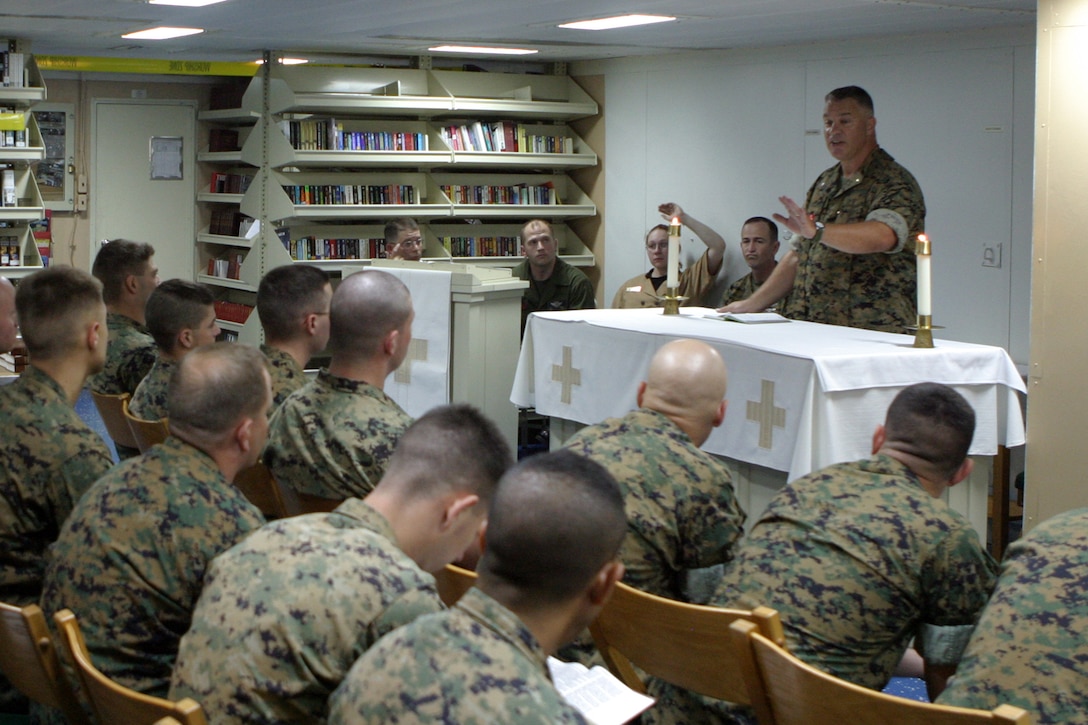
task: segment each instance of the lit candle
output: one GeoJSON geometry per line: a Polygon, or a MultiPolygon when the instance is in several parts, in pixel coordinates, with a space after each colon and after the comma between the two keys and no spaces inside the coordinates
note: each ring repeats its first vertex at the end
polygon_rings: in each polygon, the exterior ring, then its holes
{"type": "Polygon", "coordinates": [[[917,312],[919,316],[932,316],[931,299],[931,242],[925,234],[919,234],[917,241],[916,251],[917,259],[917,312]]]}
{"type": "Polygon", "coordinates": [[[678,217],[674,217],[671,221],[669,228],[666,284],[667,288],[677,288],[679,281],[679,251],[681,227],[678,217]]]}

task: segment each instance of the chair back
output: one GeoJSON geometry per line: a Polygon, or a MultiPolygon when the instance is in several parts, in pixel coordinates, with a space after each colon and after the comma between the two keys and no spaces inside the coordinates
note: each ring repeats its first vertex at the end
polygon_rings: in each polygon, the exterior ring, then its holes
{"type": "Polygon", "coordinates": [[[147,420],[136,417],[130,412],[127,398],[123,407],[124,415],[132,433],[137,448],[143,453],[151,447],[164,441],[169,436],[168,420],[165,418],[154,421],[147,420]]]}
{"type": "Polygon", "coordinates": [[[0,670],[16,688],[30,699],[63,712],[68,722],[74,725],[90,725],[90,719],[79,704],[71,683],[60,665],[43,611],[35,604],[21,607],[0,603],[0,670]]]}
{"type": "Polygon", "coordinates": [[[125,407],[128,400],[131,396],[127,393],[117,394],[111,394],[99,393],[92,390],[91,394],[97,409],[102,419],[108,434],[115,444],[134,449],[138,448],[137,442],[125,417],[125,407]]]}
{"type": "Polygon", "coordinates": [[[182,725],[208,725],[200,704],[187,697],[176,702],[143,694],[114,682],[94,666],[74,614],[69,609],[63,609],[54,616],[62,643],[76,670],[83,691],[90,702],[98,723],[125,723],[129,725],[151,725],[165,717],[172,717],[182,725]]]}
{"type": "Polygon", "coordinates": [[[440,599],[448,607],[453,607],[465,593],[475,585],[477,577],[476,572],[450,564],[434,575],[440,599]]]}
{"type": "Polygon", "coordinates": [[[341,499],[327,498],[301,492],[294,492],[297,499],[300,513],[324,513],[331,512],[341,504],[346,499],[341,499]]]}
{"type": "Polygon", "coordinates": [[[1004,704],[991,711],[970,709],[920,702],[889,695],[848,682],[810,666],[788,652],[781,644],[766,637],[751,622],[737,621],[729,627],[737,658],[741,663],[758,722],[762,725],[839,725],[847,724],[912,725],[919,723],[934,725],[1031,725],[1030,715],[1022,709],[1004,704]]]}
{"type": "Polygon", "coordinates": [[[781,623],[775,610],[764,607],[748,610],[728,609],[684,603],[640,591],[620,582],[604,608],[589,628],[597,647],[609,668],[627,686],[644,693],[645,687],[635,667],[650,675],[696,693],[742,705],[750,702],[744,677],[734,657],[728,626],[737,619],[753,622],[776,641],[784,641],[781,623]]]}
{"type": "Polygon", "coordinates": [[[302,513],[302,508],[295,491],[289,487],[281,485],[274,477],[269,469],[260,461],[237,474],[233,483],[269,520],[290,517],[302,513]]]}

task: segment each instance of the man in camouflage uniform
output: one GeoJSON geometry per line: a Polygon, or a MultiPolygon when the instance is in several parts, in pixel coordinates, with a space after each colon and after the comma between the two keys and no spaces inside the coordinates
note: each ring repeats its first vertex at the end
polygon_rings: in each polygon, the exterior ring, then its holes
{"type": "MultiPolygon", "coordinates": [[[[703,304],[703,296],[714,284],[721,268],[726,246],[725,240],[717,232],[685,212],[677,203],[666,203],[659,206],[658,210],[665,219],[676,218],[685,226],[692,230],[708,248],[691,268],[681,271],[679,278],[679,294],[688,298],[683,304],[687,306],[699,306],[703,304]]],[[[629,280],[620,287],[612,302],[612,308],[637,308],[663,306],[663,302],[658,295],[664,293],[660,288],[667,278],[669,226],[659,223],[647,233],[645,240],[648,257],[652,267],[650,271],[629,280]]]]}
{"type": "MultiPolygon", "coordinates": [[[[112,467],[112,458],[102,438],[84,424],[73,409],[87,377],[101,369],[106,358],[107,338],[106,309],[101,299],[100,284],[89,275],[70,267],[54,267],[26,277],[15,292],[7,280],[0,281],[0,349],[8,351],[15,340],[15,308],[21,321],[30,362],[17,381],[0,387],[0,457],[5,461],[0,471],[0,601],[20,606],[37,602],[41,591],[46,552],[71,509],[93,482],[112,467]]],[[[0,674],[0,713],[25,709],[26,703],[0,674]]]]}
{"type": "Polygon", "coordinates": [[[476,540],[497,482],[512,462],[510,448],[493,424],[470,406],[462,405],[436,408],[409,427],[400,440],[384,478],[365,500],[350,498],[332,513],[294,517],[269,524],[215,560],[194,613],[192,627],[182,640],[169,697],[192,697],[201,703],[213,723],[248,723],[325,722],[328,698],[355,660],[378,638],[424,614],[442,610],[432,573],[445,566],[476,540]]]}
{"type": "Polygon", "coordinates": [[[333,499],[367,496],[380,480],[401,434],[413,420],[383,389],[386,378],[402,364],[409,347],[414,314],[409,290],[396,277],[380,270],[369,270],[349,276],[337,287],[331,301],[329,349],[332,361],[314,380],[290,396],[274,414],[264,461],[278,481],[302,493],[333,499]]]}
{"type": "Polygon", "coordinates": [[[140,383],[129,402],[129,410],[133,416],[146,420],[157,420],[168,417],[167,403],[170,380],[180,360],[192,350],[214,343],[220,332],[216,319],[213,293],[203,285],[180,279],[171,279],[157,287],[150,295],[146,309],[148,327],[157,347],[157,357],[151,370],[140,383]]]}
{"type": "Polygon", "coordinates": [[[886,685],[913,638],[925,664],[927,683],[935,696],[955,667],[972,628],[993,587],[997,566],[981,546],[970,523],[941,499],[947,489],[968,476],[974,463],[966,456],[974,431],[975,413],[961,395],[941,384],[921,383],[902,390],[890,404],[885,423],[874,432],[873,458],[834,465],[793,481],[773,497],[766,510],[739,547],[713,599],[717,605],[747,609],[763,604],[779,610],[789,650],[811,665],[856,684],[878,690],[886,685]]]}
{"type": "MultiPolygon", "coordinates": [[[[757,215],[746,220],[742,226],[740,247],[743,256],[750,269],[749,273],[731,284],[722,298],[721,306],[744,300],[752,296],[770,276],[778,265],[776,257],[780,246],[778,235],[778,227],[772,220],[757,215]]],[[[777,309],[782,310],[788,305],[788,295],[776,304],[777,309]]]]}
{"type": "Polygon", "coordinates": [[[996,588],[979,620],[955,674],[936,702],[942,704],[990,710],[1006,703],[1024,708],[1032,714],[1032,722],[1040,725],[1082,722],[1088,712],[1088,693],[1082,643],[1088,624],[1088,602],[1085,598],[1088,576],[1088,508],[1064,512],[1042,523],[1007,549],[996,588]]]}
{"type": "Polygon", "coordinates": [[[598,464],[566,451],[529,457],[503,477],[491,507],[477,584],[449,611],[422,617],[384,637],[357,661],[330,700],[330,723],[422,723],[449,722],[464,725],[489,725],[493,723],[584,723],[582,716],[563,700],[550,681],[545,658],[594,619],[624,571],[617,555],[625,530],[622,495],[612,477],[598,464]]]}
{"type": "Polygon", "coordinates": [[[15,288],[7,278],[0,277],[0,353],[8,353],[13,349],[18,339],[18,327],[15,300],[15,288]]]}
{"type": "Polygon", "coordinates": [[[789,216],[773,215],[795,235],[793,247],[758,291],[747,300],[726,306],[725,311],[754,312],[766,309],[790,292],[786,316],[822,323],[897,332],[916,322],[915,240],[924,229],[925,205],[921,190],[914,177],[877,144],[872,99],[862,88],[850,86],[834,90],[825,97],[824,125],[825,141],[831,155],[840,162],[821,174],[809,190],[803,208],[788,197],[779,197],[789,216]]]}
{"type": "MultiPolygon", "coordinates": [[[[148,244],[118,239],[104,243],[95,258],[91,272],[103,284],[103,298],[107,306],[110,338],[105,369],[90,379],[89,386],[95,392],[109,394],[133,393],[155,362],[155,344],[145,325],[145,308],[150,295],[159,283],[158,270],[154,263],[154,248],[148,244]]],[[[128,457],[139,453],[135,450],[128,457]]]]}
{"type": "Polygon", "coordinates": [[[186,631],[210,561],[265,522],[260,513],[230,482],[237,473],[255,462],[265,440],[271,392],[263,357],[254,347],[235,343],[215,343],[183,357],[171,382],[168,402],[171,436],[162,444],[122,464],[98,481],[76,506],[61,531],[46,572],[41,605],[50,617],[64,607],[74,611],[96,666],[110,679],[143,693],[165,698],[180,638],[186,631]]]}
{"type": "Polygon", "coordinates": [[[726,366],[717,352],[707,344],[696,340],[676,340],[661,347],[651,361],[647,379],[639,385],[637,400],[639,407],[622,418],[613,418],[581,430],[566,444],[568,448],[603,465],[617,479],[624,494],[628,529],[620,555],[626,567],[625,583],[660,596],[682,600],[685,572],[726,562],[733,545],[742,534],[745,515],[735,498],[730,473],[726,465],[699,448],[725,417],[726,366]]]}
{"type": "Polygon", "coordinates": [[[303,367],[311,357],[325,349],[329,336],[329,313],[332,290],[326,274],[318,268],[308,265],[289,264],[270,270],[262,279],[258,287],[256,307],[265,337],[261,350],[268,360],[268,368],[272,381],[273,398],[272,413],[276,410],[290,394],[304,386],[307,381],[303,367]]]}
{"type": "Polygon", "coordinates": [[[596,304],[593,286],[585,274],[558,257],[558,246],[551,225],[544,220],[534,219],[526,223],[521,230],[521,247],[525,259],[512,269],[512,275],[518,278],[529,281],[529,286],[523,291],[521,321],[523,332],[529,313],[595,308],[596,304]]]}

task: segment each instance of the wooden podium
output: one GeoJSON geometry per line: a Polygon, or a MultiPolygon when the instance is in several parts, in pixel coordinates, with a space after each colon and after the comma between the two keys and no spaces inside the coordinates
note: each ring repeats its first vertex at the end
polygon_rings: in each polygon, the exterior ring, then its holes
{"type": "MultiPolygon", "coordinates": [[[[370,267],[376,269],[393,270],[397,269],[443,271],[451,273],[450,302],[451,308],[448,401],[472,403],[493,420],[507,438],[513,450],[517,447],[518,409],[509,399],[519,355],[521,298],[527,282],[512,276],[509,269],[441,262],[410,262],[399,260],[372,260],[370,267]]],[[[434,405],[444,404],[447,400],[434,400],[434,405]]]]}

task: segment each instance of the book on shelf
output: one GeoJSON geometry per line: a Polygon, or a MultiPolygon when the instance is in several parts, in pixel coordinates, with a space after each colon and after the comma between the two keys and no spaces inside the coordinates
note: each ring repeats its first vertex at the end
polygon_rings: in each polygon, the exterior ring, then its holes
{"type": "Polygon", "coordinates": [[[209,129],[209,152],[223,152],[236,151],[240,149],[238,131],[234,129],[216,128],[209,129]]]}
{"type": "Polygon", "coordinates": [[[213,172],[211,176],[210,191],[214,193],[239,194],[244,194],[248,189],[254,177],[252,174],[235,173],[225,172],[213,172]]]}
{"type": "Polygon", "coordinates": [[[289,235],[281,240],[293,260],[300,261],[333,260],[350,260],[367,258],[385,257],[385,238],[362,239],[358,238],[323,238],[312,235],[293,238],[289,235]]]}
{"type": "Polygon", "coordinates": [[[0,82],[5,87],[14,87],[21,88],[27,85],[25,58],[23,53],[17,51],[16,40],[0,40],[0,82]]]}
{"type": "Polygon", "coordinates": [[[235,207],[224,205],[216,205],[211,214],[209,225],[209,234],[239,237],[244,236],[243,225],[249,226],[255,221],[238,211],[235,207]]]}
{"type": "Polygon", "coordinates": [[[334,118],[318,118],[320,119],[286,120],[280,122],[280,127],[293,149],[305,151],[320,150],[348,151],[407,151],[428,150],[428,139],[425,133],[385,130],[353,130],[345,128],[345,123],[334,118]]]}
{"type": "Polygon", "coordinates": [[[454,257],[509,257],[520,256],[520,236],[447,236],[440,238],[442,245],[449,254],[454,257]]]}
{"type": "Polygon", "coordinates": [[[9,235],[4,235],[0,237],[0,267],[17,267],[22,266],[20,244],[19,236],[9,235]]]}
{"type": "Polygon", "coordinates": [[[293,204],[298,205],[392,205],[415,204],[418,197],[414,186],[393,184],[381,185],[325,184],[327,185],[284,185],[283,189],[293,204]]]}
{"type": "Polygon", "coordinates": [[[454,204],[473,204],[552,205],[560,203],[553,182],[548,181],[541,184],[522,183],[508,186],[486,185],[470,185],[450,184],[439,186],[454,204]]]}
{"type": "Polygon", "coordinates": [[[241,267],[244,260],[244,254],[240,252],[232,252],[220,257],[209,258],[207,272],[209,276],[235,280],[239,280],[241,267]]]}

